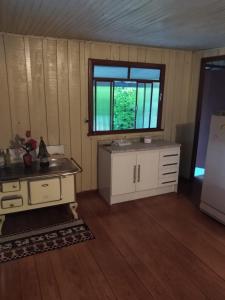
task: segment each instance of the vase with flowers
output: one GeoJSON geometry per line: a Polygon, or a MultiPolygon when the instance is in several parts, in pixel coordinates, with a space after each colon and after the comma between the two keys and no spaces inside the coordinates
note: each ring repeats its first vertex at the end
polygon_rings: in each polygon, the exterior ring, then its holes
{"type": "Polygon", "coordinates": [[[30,167],[32,166],[32,162],[34,157],[35,154],[36,156],[37,141],[32,138],[31,137],[31,132],[32,131],[28,130],[26,132],[26,140],[25,138],[22,144],[22,148],[27,152],[23,155],[24,166],[26,167],[30,167]]]}
{"type": "Polygon", "coordinates": [[[31,167],[32,165],[32,161],[37,159],[36,155],[37,141],[32,138],[31,135],[31,131],[29,130],[27,130],[25,135],[27,136],[25,138],[20,136],[17,134],[14,139],[10,141],[10,145],[11,151],[14,150],[12,153],[14,153],[15,158],[16,156],[16,161],[21,161],[22,158],[23,160],[25,168],[26,167],[31,167]],[[25,150],[25,154],[24,152],[25,150]]]}

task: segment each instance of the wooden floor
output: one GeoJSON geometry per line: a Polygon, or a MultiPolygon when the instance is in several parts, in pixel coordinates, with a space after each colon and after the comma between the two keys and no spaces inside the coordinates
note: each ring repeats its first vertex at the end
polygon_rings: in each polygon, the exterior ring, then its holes
{"type": "Polygon", "coordinates": [[[104,300],[117,299],[126,300],[141,299],[161,299],[165,300],[176,299],[185,299],[192,300],[211,299],[220,300],[225,299],[225,227],[201,213],[185,194],[172,194],[144,199],[109,207],[99,197],[95,192],[79,196],[79,212],[94,234],[96,239],[84,243],[7,263],[0,265],[0,300],[39,299],[53,300],[86,299],[91,300],[100,299],[104,300]]]}

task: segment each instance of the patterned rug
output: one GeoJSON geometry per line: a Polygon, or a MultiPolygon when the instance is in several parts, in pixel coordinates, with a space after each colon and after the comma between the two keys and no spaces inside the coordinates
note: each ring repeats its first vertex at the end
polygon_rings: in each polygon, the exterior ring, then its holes
{"type": "Polygon", "coordinates": [[[5,262],[47,251],[57,249],[68,246],[85,241],[89,240],[94,239],[94,236],[86,224],[81,220],[73,220],[71,221],[43,228],[25,232],[13,235],[8,235],[0,237],[0,262],[5,262]]]}

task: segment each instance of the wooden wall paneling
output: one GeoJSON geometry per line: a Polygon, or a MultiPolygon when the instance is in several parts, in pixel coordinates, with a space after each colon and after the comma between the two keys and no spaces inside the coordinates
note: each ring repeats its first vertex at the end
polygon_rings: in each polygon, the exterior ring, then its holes
{"type": "Polygon", "coordinates": [[[17,134],[24,135],[26,130],[30,129],[29,104],[28,98],[27,79],[25,57],[24,40],[22,36],[16,36],[6,35],[4,36],[6,55],[6,63],[7,69],[9,90],[10,104],[10,108],[12,120],[12,125],[13,135],[17,134]]]}
{"type": "Polygon", "coordinates": [[[57,41],[52,39],[43,39],[43,59],[44,63],[45,85],[46,104],[47,118],[48,140],[48,145],[54,145],[59,144],[60,140],[59,135],[59,122],[58,99],[57,76],[57,41]]]}
{"type": "Polygon", "coordinates": [[[128,61],[129,51],[129,50],[128,46],[122,45],[119,47],[119,56],[121,61],[128,61]]]}
{"type": "Polygon", "coordinates": [[[142,62],[145,63],[146,61],[146,48],[142,47],[139,47],[137,50],[137,60],[138,62],[142,62]]]}
{"type": "Polygon", "coordinates": [[[201,56],[202,58],[207,57],[214,56],[218,56],[219,54],[219,49],[208,49],[210,50],[205,50],[201,51],[202,55],[201,56]]]}
{"type": "Polygon", "coordinates": [[[175,109],[174,105],[175,91],[175,63],[176,59],[175,52],[174,50],[170,50],[169,53],[168,62],[166,68],[166,76],[168,81],[167,90],[166,107],[164,108],[165,110],[165,121],[164,136],[167,140],[171,140],[172,134],[173,111],[175,109]]]}
{"type": "Polygon", "coordinates": [[[90,58],[101,59],[110,59],[111,47],[112,46],[108,43],[100,43],[92,42],[90,45],[90,58]]]}
{"type": "Polygon", "coordinates": [[[57,40],[57,71],[58,93],[58,100],[59,122],[59,134],[60,144],[63,144],[65,147],[65,154],[69,157],[71,157],[71,151],[70,128],[70,112],[69,89],[69,83],[68,60],[68,40],[57,40]]]}
{"type": "Polygon", "coordinates": [[[190,86],[189,99],[187,116],[188,122],[193,123],[194,126],[195,121],[197,104],[198,92],[199,83],[200,71],[201,57],[201,53],[197,52],[194,52],[192,56],[192,60],[191,79],[190,86]]]}
{"type": "Polygon", "coordinates": [[[169,90],[169,78],[168,73],[169,75],[169,71],[170,65],[169,67],[170,59],[170,52],[168,51],[163,51],[162,56],[162,60],[161,62],[166,65],[165,74],[164,86],[163,103],[163,109],[162,114],[161,127],[164,131],[163,134],[164,138],[168,138],[167,134],[168,130],[167,124],[165,123],[166,119],[166,114],[169,102],[168,100],[169,90]]]}
{"type": "Polygon", "coordinates": [[[182,83],[182,88],[180,89],[182,94],[181,93],[182,101],[182,106],[181,106],[179,119],[181,123],[185,123],[187,120],[188,102],[189,98],[190,86],[191,76],[192,58],[192,54],[189,52],[184,52],[183,63],[182,71],[181,75],[183,79],[182,78],[183,85],[182,83]]]}
{"type": "Polygon", "coordinates": [[[110,47],[111,52],[110,57],[111,60],[120,60],[120,46],[116,44],[114,45],[115,44],[111,44],[110,47]]]}
{"type": "Polygon", "coordinates": [[[190,87],[191,78],[192,58],[192,54],[189,52],[184,52],[183,62],[183,66],[181,75],[182,79],[182,85],[180,89],[179,97],[181,101],[181,105],[179,109],[180,112],[176,127],[176,136],[175,138],[177,142],[181,143],[181,163],[180,167],[181,171],[181,175],[187,178],[189,177],[190,167],[191,162],[190,147],[190,134],[192,134],[192,125],[188,121],[188,107],[190,87]]]}
{"type": "Polygon", "coordinates": [[[184,65],[184,53],[179,51],[180,52],[176,51],[175,74],[175,95],[173,105],[172,116],[173,114],[172,123],[172,133],[171,140],[174,141],[176,140],[177,124],[179,124],[183,121],[180,118],[183,102],[183,90],[182,92],[183,84],[183,78],[182,74],[184,65]]]}
{"type": "Polygon", "coordinates": [[[146,53],[146,62],[149,63],[161,63],[162,61],[162,50],[157,48],[153,49],[155,48],[147,48],[146,53]]]}
{"type": "MultiPolygon", "coordinates": [[[[69,78],[69,94],[70,112],[69,110],[70,116],[70,128],[71,150],[71,155],[83,168],[82,162],[81,128],[81,96],[80,73],[80,46],[78,41],[70,40],[68,42],[68,56],[69,78]]],[[[76,177],[77,192],[80,192],[82,190],[81,183],[81,174],[77,174],[76,177]]]]}
{"type": "Polygon", "coordinates": [[[6,66],[5,53],[3,36],[1,34],[0,36],[0,88],[1,93],[0,100],[0,148],[7,148],[12,137],[12,121],[10,111],[10,104],[9,97],[8,82],[6,66]]]}
{"type": "MultiPolygon", "coordinates": [[[[97,150],[99,137],[93,137],[95,136],[91,137],[91,189],[97,189],[97,150]]],[[[111,59],[111,46],[110,44],[100,43],[102,44],[93,45],[92,43],[91,48],[91,52],[90,54],[91,58],[96,58],[96,59],[100,58],[105,59],[111,59]]]]}
{"type": "Polygon", "coordinates": [[[225,48],[215,48],[217,49],[213,49],[198,51],[196,51],[195,54],[199,54],[202,58],[207,57],[215,56],[224,55],[225,53],[225,48]]]}
{"type": "Polygon", "coordinates": [[[83,169],[82,176],[82,191],[91,189],[91,139],[87,136],[88,132],[88,124],[86,120],[88,120],[88,64],[88,58],[90,57],[91,47],[90,42],[80,42],[80,70],[81,102],[81,124],[82,146],[82,165],[83,169]]]}
{"type": "Polygon", "coordinates": [[[131,46],[129,46],[128,55],[128,60],[132,62],[137,62],[137,58],[138,52],[137,54],[138,50],[137,52],[137,47],[131,46]]]}
{"type": "MultiPolygon", "coordinates": [[[[4,77],[2,83],[5,87],[5,106],[4,110],[8,111],[7,120],[11,120],[4,128],[4,144],[11,134],[19,133],[24,135],[25,130],[31,127],[33,135],[38,137],[42,135],[47,136],[47,143],[52,144],[62,143],[66,145],[66,154],[74,157],[82,166],[84,170],[82,174],[77,177],[77,190],[82,191],[96,188],[97,172],[97,141],[102,140],[110,140],[118,138],[144,136],[146,133],[136,134],[109,135],[98,137],[87,137],[88,125],[86,121],[88,117],[88,58],[113,59],[136,61],[152,63],[166,63],[166,71],[162,126],[165,131],[151,133],[152,136],[164,137],[169,140],[174,140],[176,136],[176,125],[188,122],[194,123],[198,84],[198,77],[200,57],[206,53],[193,53],[192,61],[192,52],[175,50],[106,43],[33,37],[25,37],[16,35],[4,34],[6,59],[4,55],[4,44],[0,41],[0,58],[6,64],[6,71],[3,67],[0,74],[4,77]],[[6,78],[8,82],[8,92],[6,78]],[[12,131],[10,128],[12,122],[12,131]]],[[[221,54],[224,49],[220,49],[221,54]]]]}
{"type": "Polygon", "coordinates": [[[39,140],[40,136],[43,136],[46,141],[47,139],[47,129],[46,110],[46,106],[44,88],[44,82],[43,59],[43,46],[42,39],[25,37],[24,39],[25,45],[26,68],[27,74],[28,93],[29,103],[29,108],[31,128],[31,132],[33,137],[39,140]]]}
{"type": "Polygon", "coordinates": [[[218,51],[218,55],[225,55],[225,48],[219,48],[218,51]]]}

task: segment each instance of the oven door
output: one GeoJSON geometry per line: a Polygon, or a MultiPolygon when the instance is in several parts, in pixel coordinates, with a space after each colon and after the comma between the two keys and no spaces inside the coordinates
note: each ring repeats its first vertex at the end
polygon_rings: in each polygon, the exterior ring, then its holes
{"type": "Polygon", "coordinates": [[[39,180],[30,181],[29,183],[29,187],[30,199],[29,204],[33,205],[37,204],[46,203],[54,201],[59,201],[62,199],[61,192],[61,181],[60,177],[56,177],[52,178],[39,180]]]}

